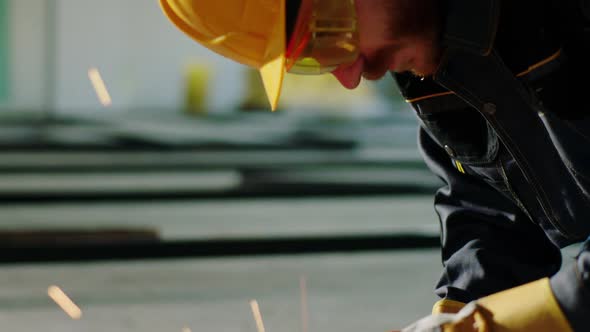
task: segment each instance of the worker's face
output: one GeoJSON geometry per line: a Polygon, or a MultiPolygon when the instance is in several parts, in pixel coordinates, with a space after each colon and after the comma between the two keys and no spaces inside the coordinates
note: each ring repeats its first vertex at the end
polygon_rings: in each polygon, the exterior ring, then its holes
{"type": "Polygon", "coordinates": [[[362,77],[371,80],[377,80],[390,70],[397,72],[410,71],[421,76],[427,76],[434,73],[439,62],[440,52],[438,41],[439,30],[438,13],[435,7],[439,0],[356,0],[356,6],[359,28],[360,55],[354,63],[338,67],[333,73],[345,88],[353,89],[357,87],[362,77]]]}

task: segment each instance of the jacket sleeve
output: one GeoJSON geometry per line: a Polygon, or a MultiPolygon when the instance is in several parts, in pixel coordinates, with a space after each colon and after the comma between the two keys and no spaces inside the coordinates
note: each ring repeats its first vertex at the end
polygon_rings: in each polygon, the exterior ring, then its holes
{"type": "Polygon", "coordinates": [[[514,287],[555,274],[561,266],[561,254],[559,249],[549,240],[541,229],[536,225],[506,196],[478,178],[458,171],[449,156],[429,135],[423,127],[419,132],[419,146],[427,166],[447,184],[438,190],[435,196],[435,209],[440,221],[443,271],[435,290],[437,295],[447,301],[467,303],[497,292],[514,287]]]}
{"type": "Polygon", "coordinates": [[[550,284],[554,294],[563,311],[574,331],[590,331],[590,295],[590,237],[584,244],[581,251],[577,256],[573,264],[568,264],[568,266],[560,271],[550,279],[550,284]]]}

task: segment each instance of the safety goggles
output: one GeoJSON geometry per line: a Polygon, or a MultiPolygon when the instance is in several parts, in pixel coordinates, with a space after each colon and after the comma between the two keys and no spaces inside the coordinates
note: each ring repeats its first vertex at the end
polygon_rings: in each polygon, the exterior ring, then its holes
{"type": "Polygon", "coordinates": [[[286,62],[285,68],[287,72],[296,74],[315,75],[331,72],[339,66],[353,63],[357,58],[359,54],[357,20],[354,0],[301,0],[298,16],[291,38],[288,42],[285,54],[286,62]]]}

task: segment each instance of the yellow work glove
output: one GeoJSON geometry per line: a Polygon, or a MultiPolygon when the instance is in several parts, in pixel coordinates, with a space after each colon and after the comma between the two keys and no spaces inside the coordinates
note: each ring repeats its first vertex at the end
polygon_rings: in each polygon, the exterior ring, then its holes
{"type": "Polygon", "coordinates": [[[460,311],[465,305],[465,303],[453,300],[447,299],[442,299],[435,303],[432,309],[432,314],[449,313],[456,313],[460,311]]]}
{"type": "Polygon", "coordinates": [[[468,304],[456,314],[443,313],[429,316],[402,330],[402,332],[526,332],[532,331],[537,332],[573,332],[551,290],[548,277],[530,283],[488,296],[468,304]]]}

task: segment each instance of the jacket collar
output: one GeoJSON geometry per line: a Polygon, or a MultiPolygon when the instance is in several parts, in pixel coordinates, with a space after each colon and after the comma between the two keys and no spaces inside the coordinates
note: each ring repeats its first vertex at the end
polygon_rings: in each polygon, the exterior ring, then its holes
{"type": "Polygon", "coordinates": [[[446,14],[443,30],[443,46],[448,49],[460,49],[483,56],[487,55],[492,51],[500,14],[500,0],[445,0],[446,14]]]}

